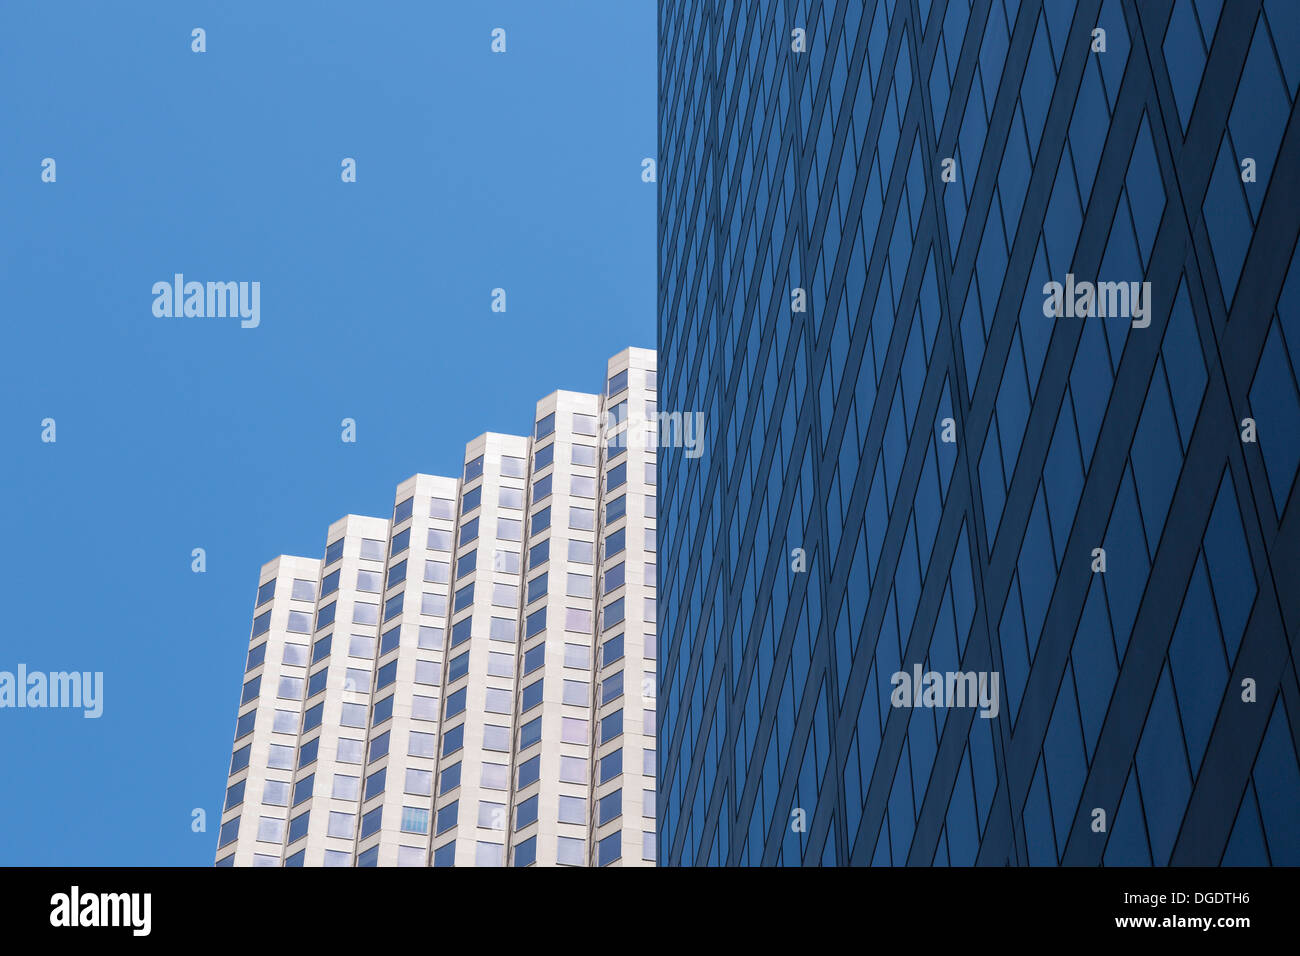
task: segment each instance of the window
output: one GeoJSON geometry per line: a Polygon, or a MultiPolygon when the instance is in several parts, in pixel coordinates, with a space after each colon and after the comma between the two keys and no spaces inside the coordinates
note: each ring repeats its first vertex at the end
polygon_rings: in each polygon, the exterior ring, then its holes
{"type": "Polygon", "coordinates": [[[521,694],[521,713],[527,711],[541,703],[543,698],[543,680],[539,679],[524,688],[521,694]]]}
{"type": "Polygon", "coordinates": [[[483,746],[485,750],[500,752],[510,752],[510,735],[509,728],[487,725],[484,727],[483,746]]]}
{"type": "Polygon", "coordinates": [[[450,563],[443,561],[428,559],[425,563],[424,573],[423,578],[425,582],[432,583],[448,583],[450,579],[450,563]]]}
{"type": "Polygon", "coordinates": [[[564,650],[564,666],[584,669],[590,667],[590,649],[586,646],[578,644],[566,643],[564,650]]]}
{"type": "Polygon", "coordinates": [[[619,671],[605,679],[601,685],[601,693],[602,704],[608,703],[613,700],[623,695],[623,672],[619,671]]]}
{"type": "Polygon", "coordinates": [[[270,730],[276,734],[296,734],[298,730],[298,710],[277,710],[270,730]]]}
{"type": "Polygon", "coordinates": [[[513,642],[515,638],[515,622],[513,619],[498,617],[492,617],[490,621],[490,639],[500,641],[513,642]]]}
{"type": "Polygon", "coordinates": [[[478,539],[478,519],[477,517],[461,524],[459,544],[462,547],[478,539]]]}
{"type": "Polygon", "coordinates": [[[357,776],[335,773],[333,780],[332,796],[337,799],[356,800],[359,796],[359,788],[360,778],[357,776]]]}
{"type": "Polygon", "coordinates": [[[409,833],[428,834],[430,812],[427,809],[407,806],[402,808],[401,823],[401,831],[409,833]]]}
{"type": "Polygon", "coordinates": [[[387,755],[389,750],[389,740],[390,736],[389,732],[385,732],[373,738],[370,743],[368,762],[373,762],[387,755]]]}
{"type": "Polygon", "coordinates": [[[423,847],[413,847],[399,844],[398,849],[397,866],[402,867],[423,867],[426,863],[426,853],[423,847]]]}
{"type": "Polygon", "coordinates": [[[334,811],[330,811],[327,829],[328,836],[351,840],[354,836],[357,816],[353,813],[334,811]]]}
{"type": "Polygon", "coordinates": [[[363,603],[359,602],[354,605],[352,622],[362,624],[374,624],[378,623],[378,605],[373,603],[363,603]]]}
{"type": "Polygon", "coordinates": [[[515,607],[518,603],[518,587],[514,585],[497,583],[493,587],[493,597],[492,602],[494,606],[503,607],[515,607]]]}
{"type": "Polygon", "coordinates": [[[316,587],[314,581],[302,579],[294,579],[291,594],[292,599],[313,602],[316,600],[316,587]]]}
{"type": "Polygon", "coordinates": [[[520,570],[520,556],[518,552],[499,549],[495,552],[493,567],[495,571],[513,574],[517,574],[520,570]]]}
{"type": "Polygon", "coordinates": [[[587,761],[583,758],[561,755],[560,778],[561,782],[587,784],[587,761]]]}
{"type": "Polygon", "coordinates": [[[550,413],[536,422],[534,439],[539,440],[554,432],[554,413],[550,413]]]}
{"type": "Polygon", "coordinates": [[[310,633],[312,629],[311,623],[312,619],[311,613],[299,611],[289,611],[287,630],[296,633],[310,633]]]}
{"type": "Polygon", "coordinates": [[[551,496],[552,492],[552,474],[549,473],[533,483],[532,492],[532,497],[534,502],[539,502],[551,496]]]}
{"type": "Polygon", "coordinates": [[[307,687],[307,696],[311,697],[319,693],[325,689],[328,676],[328,665],[310,676],[307,687]]]}
{"type": "Polygon", "coordinates": [[[472,616],[467,616],[453,624],[451,634],[450,647],[454,649],[470,638],[472,631],[472,616]]]}
{"type": "Polygon", "coordinates": [[[462,514],[466,514],[480,507],[481,501],[481,486],[472,489],[466,492],[463,497],[461,506],[462,514]]]}
{"type": "Polygon", "coordinates": [[[474,581],[457,590],[454,599],[453,612],[458,612],[469,606],[473,603],[474,589],[474,581]]]}
{"type": "Polygon", "coordinates": [[[572,461],[574,465],[594,466],[596,461],[596,450],[594,447],[585,445],[574,445],[572,448],[572,461]]]}
{"type": "Polygon", "coordinates": [[[600,743],[604,744],[623,733],[623,712],[621,708],[600,720],[600,743]]]}
{"type": "Polygon", "coordinates": [[[315,642],[312,647],[311,663],[314,664],[329,657],[332,645],[332,635],[326,635],[315,642]]]}
{"type": "Polygon", "coordinates": [[[450,867],[454,865],[455,851],[456,843],[452,841],[440,847],[436,848],[433,854],[433,867],[450,867]]]}
{"type": "Polygon", "coordinates": [[[288,835],[288,842],[291,844],[306,835],[308,830],[309,818],[310,811],[303,813],[291,820],[288,835]]]}
{"type": "MultiPolygon", "coordinates": [[[[389,568],[386,584],[386,588],[391,588],[406,580],[408,560],[405,559],[389,568]]],[[[358,590],[379,590],[376,579],[374,588],[362,588],[359,581],[358,590]]],[[[372,572],[359,571],[358,576],[367,575],[372,575],[377,579],[378,575],[372,572]]]]}
{"type": "Polygon", "coordinates": [[[594,436],[596,433],[596,419],[594,415],[579,414],[575,413],[573,416],[573,432],[578,435],[594,436]]]}
{"type": "Polygon", "coordinates": [[[303,679],[298,677],[282,676],[279,681],[277,693],[278,697],[284,699],[301,700],[303,691],[303,679]]]}
{"type": "Polygon", "coordinates": [[[363,538],[361,542],[360,557],[365,560],[383,561],[386,554],[386,542],[382,540],[363,538]]]}
{"type": "Polygon", "coordinates": [[[283,660],[284,664],[296,666],[305,666],[307,662],[308,649],[306,644],[286,643],[284,646],[284,651],[283,660]]]}
{"type": "Polygon", "coordinates": [[[430,593],[422,593],[421,614],[436,616],[446,616],[446,598],[444,594],[430,593]]]}
{"type": "MultiPolygon", "coordinates": [[[[272,769],[292,769],[294,760],[294,747],[274,743],[269,745],[268,762],[268,767],[272,769]]],[[[245,754],[244,765],[247,765],[247,754],[245,754]]]]}
{"type": "Polygon", "coordinates": [[[237,723],[235,739],[238,740],[252,732],[255,726],[256,714],[256,708],[242,715],[238,718],[237,723]]]}
{"type": "Polygon", "coordinates": [[[463,746],[464,726],[462,725],[446,731],[443,736],[443,756],[445,757],[460,751],[463,746]]]}
{"type": "Polygon", "coordinates": [[[432,497],[430,505],[430,517],[434,518],[451,519],[455,517],[455,500],[432,497]]]}
{"type": "Polygon", "coordinates": [[[514,655],[489,651],[488,666],[488,674],[493,676],[514,677],[514,655]]]}
{"type": "Polygon", "coordinates": [[[508,477],[524,477],[526,469],[526,461],[522,458],[507,456],[502,456],[501,463],[501,475],[508,477]]]}
{"type": "Polygon", "coordinates": [[[624,655],[624,635],[620,634],[604,642],[601,648],[601,666],[606,667],[613,663],[622,659],[624,655]]]}
{"type": "Polygon", "coordinates": [[[525,651],[523,661],[523,674],[526,675],[530,674],[543,666],[545,655],[545,643],[538,643],[525,651]]]}
{"type": "Polygon", "coordinates": [[[506,804],[484,801],[480,801],[478,808],[478,815],[477,826],[483,828],[501,831],[505,830],[506,814],[506,804]]]}
{"type": "Polygon", "coordinates": [[[557,840],[557,863],[562,864],[580,866],[584,865],[585,840],[578,838],[559,836],[557,840]]]}
{"type": "Polygon", "coordinates": [[[396,682],[396,677],[397,661],[393,660],[378,668],[375,681],[375,690],[378,691],[396,682]]]}
{"type": "Polygon", "coordinates": [[[589,705],[589,682],[565,679],[563,686],[563,703],[584,706],[589,705]]]}
{"type": "Polygon", "coordinates": [[[605,571],[605,582],[604,589],[606,593],[610,592],[622,586],[625,582],[626,562],[621,562],[605,571]]]}
{"type": "Polygon", "coordinates": [[[541,722],[541,717],[537,717],[521,726],[519,737],[519,747],[521,751],[535,744],[540,742],[542,733],[541,722]]]}
{"type": "Polygon", "coordinates": [[[626,500],[627,496],[623,495],[618,497],[607,503],[606,508],[605,520],[607,524],[615,521],[624,516],[626,512],[626,500]]]}
{"type": "Polygon", "coordinates": [[[376,639],[372,637],[360,635],[352,635],[349,640],[349,656],[357,658],[368,659],[374,658],[376,639]]]}
{"type": "Polygon", "coordinates": [[[393,522],[394,525],[399,524],[412,516],[413,508],[413,498],[409,498],[397,504],[394,509],[393,522]]]}
{"type": "Polygon", "coordinates": [[[456,789],[460,786],[461,779],[462,763],[458,762],[448,767],[444,767],[441,773],[440,782],[439,795],[444,795],[456,789]]]}
{"type": "Polygon", "coordinates": [[[599,825],[603,825],[616,818],[622,814],[621,795],[621,790],[615,790],[601,798],[599,802],[599,825]]]}
{"type": "Polygon", "coordinates": [[[290,786],[288,782],[269,780],[264,783],[263,794],[263,803],[269,806],[287,807],[290,799],[290,786]]]}
{"type": "Polygon", "coordinates": [[[445,633],[444,627],[430,625],[418,625],[417,646],[424,650],[442,650],[445,633]]]}
{"type": "Polygon", "coordinates": [[[541,565],[549,560],[549,548],[550,540],[548,539],[530,548],[529,552],[528,567],[530,571],[541,565]]]}
{"type": "Polygon", "coordinates": [[[545,572],[540,575],[529,580],[527,587],[527,602],[530,603],[545,595],[547,590],[547,575],[545,572]]]}
{"type": "Polygon", "coordinates": [[[553,460],[554,444],[549,444],[535,453],[534,468],[537,472],[550,465],[553,460]]]}
{"type": "Polygon", "coordinates": [[[604,866],[621,858],[621,831],[612,834],[599,841],[597,848],[597,866],[604,866]]]}
{"type": "Polygon", "coordinates": [[[605,541],[605,555],[607,559],[624,551],[625,545],[625,529],[621,528],[606,536],[605,541]]]}
{"type": "Polygon", "coordinates": [[[261,676],[259,675],[246,682],[243,686],[243,691],[241,697],[241,706],[257,699],[259,695],[260,691],[261,676]]]}
{"type": "Polygon", "coordinates": [[[647,484],[653,486],[657,484],[656,462],[646,462],[644,469],[644,479],[647,484]]]}
{"type": "Polygon", "coordinates": [[[648,749],[643,751],[643,775],[654,776],[656,772],[656,751],[648,749]]]}
{"type": "Polygon", "coordinates": [[[517,789],[521,789],[538,780],[540,767],[540,755],[539,755],[519,764],[517,789]]]}
{"type": "Polygon", "coordinates": [[[478,841],[476,845],[476,851],[475,866],[482,867],[494,867],[502,865],[504,849],[503,845],[489,842],[478,841]]]}
{"type": "Polygon", "coordinates": [[[606,631],[620,623],[624,620],[624,599],[620,598],[603,607],[603,622],[602,631],[606,631]]]}
{"type": "Polygon", "coordinates": [[[417,720],[434,721],[438,720],[438,701],[437,697],[417,696],[412,697],[412,718],[417,720]]]}
{"type": "Polygon", "coordinates": [[[308,709],[305,714],[303,732],[307,732],[321,725],[323,713],[323,701],[308,709]]]}
{"type": "Polygon", "coordinates": [[[379,652],[381,656],[398,647],[400,640],[400,624],[386,631],[382,636],[380,642],[380,648],[379,652]]]}
{"type": "MultiPolygon", "coordinates": [[[[240,818],[236,817],[222,825],[219,832],[219,849],[228,845],[237,839],[239,830],[240,818]]],[[[230,859],[233,866],[233,855],[230,859]]]]}
{"type": "MultiPolygon", "coordinates": [[[[652,788],[643,790],[642,808],[644,817],[651,819],[655,819],[656,815],[655,806],[655,792],[652,788]]],[[[646,836],[652,836],[650,833],[646,836]]],[[[651,842],[653,846],[653,839],[651,842]]]]}
{"type": "Polygon", "coordinates": [[[364,750],[364,743],[361,739],[340,738],[338,744],[338,759],[339,763],[358,764],[362,763],[362,757],[364,750]]]}
{"type": "MultiPolygon", "coordinates": [[[[391,695],[379,701],[374,705],[371,723],[376,727],[391,718],[393,710],[394,695],[391,695]]],[[[352,707],[364,707],[364,705],[356,704],[344,704],[345,709],[352,707]]],[[[344,724],[346,726],[352,725],[344,724]]]]}
{"type": "Polygon", "coordinates": [[[243,803],[246,783],[247,782],[242,780],[228,787],[225,802],[223,808],[223,812],[231,809],[243,803]]]}
{"type": "Polygon", "coordinates": [[[464,481],[468,483],[479,477],[483,474],[483,456],[481,455],[476,458],[465,463],[464,474],[464,481]]]}
{"type": "Polygon", "coordinates": [[[451,532],[442,530],[432,529],[428,532],[427,545],[428,550],[440,551],[447,552],[452,550],[452,536],[451,532]]]}
{"type": "Polygon", "coordinates": [[[384,612],[384,621],[386,622],[402,613],[404,598],[404,593],[399,592],[385,603],[384,612]]]}
{"type": "Polygon", "coordinates": [[[628,384],[628,370],[624,369],[608,379],[608,385],[607,396],[612,397],[627,388],[628,384]]]}
{"type": "Polygon", "coordinates": [[[274,579],[261,585],[258,589],[255,603],[255,607],[259,607],[267,602],[273,597],[276,583],[274,579]]]}
{"type": "Polygon", "coordinates": [[[409,737],[408,756],[431,757],[436,756],[436,742],[437,738],[435,734],[411,731],[409,737]]]}
{"type": "Polygon", "coordinates": [[[481,785],[484,789],[501,790],[506,790],[508,786],[508,768],[505,764],[486,763],[482,764],[481,785]]]}
{"type": "Polygon", "coordinates": [[[520,541],[522,534],[522,520],[500,517],[499,516],[497,524],[497,535],[500,540],[507,541],[520,541]]]}
{"type": "Polygon", "coordinates": [[[528,616],[526,622],[525,637],[531,637],[545,630],[546,624],[546,607],[543,606],[528,616]]]}
{"type": "Polygon", "coordinates": [[[622,752],[621,748],[612,752],[599,760],[599,782],[602,784],[622,773],[622,752]]]}
{"type": "Polygon", "coordinates": [[[389,552],[390,555],[399,554],[411,546],[411,529],[407,528],[406,531],[400,531],[393,536],[393,548],[389,552]]]}
{"type": "Polygon", "coordinates": [[[594,546],[592,542],[570,540],[568,547],[568,557],[571,562],[586,564],[592,564],[594,557],[594,546]]]}
{"type": "Polygon", "coordinates": [[[297,806],[311,798],[314,786],[314,773],[300,780],[294,785],[293,792],[293,806],[297,806]]]}
{"type": "Polygon", "coordinates": [[[327,545],[325,560],[325,564],[329,565],[340,559],[342,555],[345,540],[341,538],[327,545]]]}
{"type": "Polygon", "coordinates": [[[569,823],[581,825],[586,825],[586,799],[579,797],[560,795],[558,806],[558,821],[562,823],[569,823]]]}
{"type": "Polygon", "coordinates": [[[571,507],[569,514],[569,529],[590,531],[594,529],[594,510],[585,508],[571,507]]]}
{"type": "Polygon", "coordinates": [[[405,793],[428,796],[432,794],[432,781],[433,775],[431,771],[407,768],[405,779],[405,793]]]}
{"type": "Polygon", "coordinates": [[[520,830],[536,822],[537,818],[538,797],[535,795],[517,805],[516,814],[516,823],[515,827],[516,831],[520,830]]]}
{"type": "Polygon", "coordinates": [[[607,476],[606,485],[607,492],[612,491],[618,488],[626,483],[626,461],[610,469],[607,476]]]}
{"type": "Polygon", "coordinates": [[[358,570],[357,575],[357,590],[367,592],[380,592],[383,579],[381,572],[365,570],[358,570]]]}
{"type": "Polygon", "coordinates": [[[495,688],[486,688],[485,711],[489,713],[506,714],[511,713],[512,707],[511,695],[509,691],[495,688]]]}
{"type": "MultiPolygon", "coordinates": [[[[364,839],[380,829],[382,821],[382,805],[362,815],[358,839],[364,839]]],[[[362,858],[358,858],[358,865],[363,866],[368,864],[362,862],[362,858]]],[[[363,858],[369,851],[366,851],[362,854],[363,858]]],[[[373,861],[369,865],[374,865],[373,861]]]]}
{"type": "Polygon", "coordinates": [[[467,688],[464,687],[446,696],[446,718],[449,719],[458,715],[465,711],[467,695],[467,688]]]}
{"type": "Polygon", "coordinates": [[[592,575],[568,573],[566,595],[584,598],[592,596],[592,575]]]}
{"type": "Polygon", "coordinates": [[[588,741],[588,721],[585,719],[569,717],[562,717],[562,731],[561,740],[566,743],[581,744],[585,745],[588,741]]]}
{"type": "Polygon", "coordinates": [[[550,520],[551,512],[549,506],[532,515],[531,531],[530,533],[535,536],[550,527],[550,520]]]}
{"type": "Polygon", "coordinates": [[[594,478],[579,476],[574,476],[571,481],[571,492],[575,497],[594,498],[596,494],[596,483],[594,478]]]}

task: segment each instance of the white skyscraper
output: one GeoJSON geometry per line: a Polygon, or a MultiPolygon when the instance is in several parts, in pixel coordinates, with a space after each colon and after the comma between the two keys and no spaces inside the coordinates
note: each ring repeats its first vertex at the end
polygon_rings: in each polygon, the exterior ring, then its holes
{"type": "Polygon", "coordinates": [[[469,443],[460,479],[415,474],[398,486],[392,520],[348,515],[329,527],[324,559],[281,556],[262,568],[216,858],[218,865],[316,866],[653,865],[655,853],[655,575],[656,359],[652,350],[627,349],[609,361],[602,395],[557,391],[538,403],[531,437],[487,433],[469,443]]]}

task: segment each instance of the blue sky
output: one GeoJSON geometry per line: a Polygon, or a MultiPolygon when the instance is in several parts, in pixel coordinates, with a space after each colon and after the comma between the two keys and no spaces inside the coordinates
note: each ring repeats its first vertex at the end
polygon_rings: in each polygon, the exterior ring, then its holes
{"type": "Polygon", "coordinates": [[[456,474],[466,441],[485,431],[525,432],[536,400],[555,389],[598,390],[606,358],[629,345],[654,347],[655,187],[641,181],[641,158],[655,155],[655,2],[581,0],[491,3],[405,3],[400,17],[351,3],[0,5],[0,288],[6,341],[0,353],[0,517],[7,536],[0,563],[6,621],[0,632],[0,669],[104,671],[105,715],[93,721],[71,711],[0,709],[0,864],[211,865],[259,567],[279,553],[321,555],[327,525],[346,513],[388,515],[396,483],[417,472],[456,474]],[[261,282],[261,326],[243,330],[236,319],[155,318],[151,286],[179,272],[194,280],[261,282]],[[507,289],[507,313],[489,311],[492,288],[507,289]],[[342,158],[356,158],[357,183],[340,182],[342,158]],[[344,417],[357,420],[357,444],[339,440],[344,417]],[[507,53],[490,52],[492,28],[506,29],[507,53]],[[191,52],[192,28],[206,29],[207,53],[191,52]],[[207,810],[207,833],[191,832],[191,811],[207,810]],[[194,547],[206,549],[207,573],[190,571],[194,547]],[[41,442],[42,419],[56,419],[57,442],[41,442]],[[56,159],[57,182],[41,182],[43,158],[56,159]]]}

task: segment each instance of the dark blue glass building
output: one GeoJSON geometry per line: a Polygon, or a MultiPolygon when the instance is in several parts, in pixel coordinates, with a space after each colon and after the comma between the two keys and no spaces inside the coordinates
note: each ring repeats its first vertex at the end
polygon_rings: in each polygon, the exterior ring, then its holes
{"type": "Polygon", "coordinates": [[[661,408],[705,413],[704,455],[664,447],[660,457],[659,861],[664,864],[1300,864],[1300,685],[1300,507],[1293,489],[1300,451],[1300,268],[1291,268],[1300,226],[1300,3],[1284,0],[660,0],[659,337],[661,408]]]}

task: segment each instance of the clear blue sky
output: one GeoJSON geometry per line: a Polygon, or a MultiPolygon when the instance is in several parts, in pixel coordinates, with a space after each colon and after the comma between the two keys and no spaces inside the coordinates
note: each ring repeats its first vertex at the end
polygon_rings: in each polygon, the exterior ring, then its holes
{"type": "Polygon", "coordinates": [[[321,555],[327,525],[346,513],[388,515],[396,483],[417,472],[455,474],[466,442],[483,431],[525,432],[536,400],[555,389],[598,390],[606,358],[629,345],[654,347],[655,187],[641,182],[641,158],[655,155],[655,0],[367,4],[329,3],[0,4],[0,507],[2,511],[0,669],[104,671],[105,715],[90,721],[77,711],[0,709],[0,864],[211,864],[259,567],[280,553],[321,555]],[[195,280],[261,282],[261,327],[241,330],[236,319],[154,318],[151,286],[178,271],[195,280]],[[342,418],[357,419],[358,443],[340,442],[342,418]],[[207,29],[207,53],[191,53],[191,28],[207,29]],[[507,53],[489,51],[492,28],[507,29],[507,53]],[[358,182],[340,182],[342,158],[357,159],[358,182]],[[490,291],[506,288],[508,312],[490,312],[490,291]],[[192,548],[207,549],[207,573],[191,573],[192,548]],[[41,419],[56,419],[57,443],[41,443],[41,419]],[[207,833],[190,831],[194,807],[208,811],[207,833]],[[57,160],[57,183],[41,183],[43,158],[57,160]]]}

